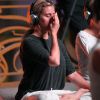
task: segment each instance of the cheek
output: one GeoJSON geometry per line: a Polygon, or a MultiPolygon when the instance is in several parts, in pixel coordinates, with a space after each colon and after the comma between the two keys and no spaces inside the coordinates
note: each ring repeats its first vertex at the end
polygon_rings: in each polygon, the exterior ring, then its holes
{"type": "Polygon", "coordinates": [[[49,22],[49,19],[45,19],[47,18],[43,19],[40,19],[40,24],[43,25],[48,26],[49,22]]]}

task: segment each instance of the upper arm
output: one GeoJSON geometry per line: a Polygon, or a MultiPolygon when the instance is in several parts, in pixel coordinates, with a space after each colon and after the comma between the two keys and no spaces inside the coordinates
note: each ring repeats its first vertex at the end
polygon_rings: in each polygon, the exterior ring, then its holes
{"type": "Polygon", "coordinates": [[[78,35],[77,34],[76,40],[76,44],[75,42],[76,46],[75,44],[76,53],[79,53],[79,51],[82,51],[87,57],[89,53],[87,42],[88,42],[86,38],[84,36],[78,35]]]}
{"type": "Polygon", "coordinates": [[[82,41],[79,36],[77,36],[76,41],[75,51],[78,62],[79,65],[85,67],[83,66],[87,66],[87,63],[89,55],[85,46],[86,46],[85,43],[86,45],[85,40],[82,39],[82,41]],[[83,62],[84,59],[84,64],[83,62]]]}

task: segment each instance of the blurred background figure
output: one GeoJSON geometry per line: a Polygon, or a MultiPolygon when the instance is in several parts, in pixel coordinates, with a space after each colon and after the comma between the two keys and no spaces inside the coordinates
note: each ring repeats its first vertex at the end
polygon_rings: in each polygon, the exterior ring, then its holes
{"type": "Polygon", "coordinates": [[[87,28],[83,30],[82,30],[77,34],[75,47],[77,59],[78,61],[78,66],[80,71],[82,75],[86,80],[90,81],[89,77],[88,64],[91,53],[93,48],[97,43],[100,38],[100,14],[99,7],[100,3],[99,2],[97,6],[90,7],[92,8],[92,13],[90,21],[89,21],[90,23],[88,27],[89,28],[87,28]]]}
{"type": "MultiPolygon", "coordinates": [[[[91,0],[91,6],[93,10],[94,14],[94,16],[96,23],[95,22],[96,28],[97,28],[99,29],[95,32],[98,32],[99,36],[99,40],[98,40],[96,45],[94,47],[92,51],[91,55],[90,59],[91,58],[89,65],[89,72],[91,84],[91,92],[93,100],[99,100],[100,98],[100,0],[91,0]]],[[[92,45],[92,42],[91,43],[92,45]]]]}
{"type": "MultiPolygon", "coordinates": [[[[70,38],[70,40],[73,46],[75,46],[75,42],[76,36],[79,31],[84,29],[88,27],[88,20],[87,22],[88,17],[86,17],[88,13],[86,13],[89,9],[88,10],[89,6],[88,3],[89,5],[89,0],[57,0],[61,3],[59,5],[61,10],[63,14],[63,23],[61,28],[65,28],[64,25],[65,27],[69,19],[70,19],[68,30],[70,30],[67,32],[70,32],[65,34],[69,34],[70,38]]],[[[64,34],[59,34],[62,35],[64,34]]]]}

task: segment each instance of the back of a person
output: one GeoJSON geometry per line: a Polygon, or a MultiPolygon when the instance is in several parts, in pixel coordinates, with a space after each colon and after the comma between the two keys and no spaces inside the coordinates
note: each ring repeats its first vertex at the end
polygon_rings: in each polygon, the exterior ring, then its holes
{"type": "Polygon", "coordinates": [[[91,92],[93,100],[100,100],[100,40],[99,42],[95,47],[92,54],[89,66],[89,70],[91,85],[91,92]]]}
{"type": "Polygon", "coordinates": [[[91,10],[94,11],[93,15],[90,21],[90,26],[86,29],[79,32],[76,39],[76,54],[79,65],[80,70],[81,69],[86,69],[83,71],[81,71],[83,75],[85,75],[84,71],[88,71],[88,63],[92,49],[94,48],[97,42],[100,38],[99,32],[100,30],[100,19],[99,10],[99,6],[100,4],[98,3],[94,5],[98,5],[94,7],[95,8],[91,10]],[[84,61],[83,59],[84,57],[84,61]]]}
{"type": "Polygon", "coordinates": [[[82,31],[81,31],[77,34],[75,48],[76,55],[78,63],[78,67],[81,72],[82,76],[87,80],[90,81],[89,75],[87,74],[89,74],[88,69],[89,56],[90,56],[92,49],[96,44],[98,40],[99,39],[89,33],[88,31],[84,30],[82,31]]]}

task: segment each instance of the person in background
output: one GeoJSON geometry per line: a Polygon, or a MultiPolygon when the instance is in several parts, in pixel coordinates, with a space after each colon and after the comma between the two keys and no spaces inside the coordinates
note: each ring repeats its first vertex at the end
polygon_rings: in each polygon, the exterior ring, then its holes
{"type": "Polygon", "coordinates": [[[80,71],[82,75],[86,80],[90,81],[89,77],[88,64],[91,53],[91,52],[93,48],[100,39],[100,12],[99,8],[100,4],[99,2],[97,7],[92,6],[95,7],[91,10],[93,10],[93,16],[90,21],[90,25],[89,27],[85,29],[80,31],[77,36],[76,41],[76,47],[75,45],[77,59],[78,61],[78,66],[80,71]]]}
{"type": "MultiPolygon", "coordinates": [[[[66,26],[66,23],[67,25],[69,18],[70,20],[68,27],[68,30],[66,34],[68,36],[67,34],[69,34],[69,38],[71,43],[74,48],[75,46],[75,42],[76,36],[79,31],[87,28],[88,26],[88,20],[87,22],[88,17],[85,16],[88,16],[88,13],[85,12],[90,12],[87,10],[90,10],[88,4],[89,4],[89,0],[56,0],[61,3],[57,6],[60,6],[60,10],[61,8],[64,15],[62,16],[64,16],[63,20],[64,20],[62,27],[64,27],[63,30],[65,27],[63,26],[66,26]],[[74,7],[73,9],[73,5],[75,5],[74,7]]],[[[59,34],[63,35],[62,33],[59,34]]]]}
{"type": "Polygon", "coordinates": [[[39,0],[37,0],[33,3],[32,3],[30,11],[32,22],[32,26],[30,30],[26,33],[22,41],[20,48],[20,56],[24,73],[21,81],[18,88],[18,91],[15,97],[15,100],[19,100],[28,92],[48,90],[60,90],[64,88],[65,84],[65,78],[67,78],[81,88],[88,89],[90,89],[90,86],[86,80],[85,81],[81,75],[76,72],[74,67],[71,62],[68,56],[65,48],[62,42],[58,39],[57,35],[60,25],[57,13],[55,9],[55,6],[53,2],[51,1],[39,0]]]}
{"type": "Polygon", "coordinates": [[[59,18],[61,19],[61,23],[59,31],[60,35],[59,33],[59,38],[63,40],[68,53],[73,64],[75,65],[76,69],[78,69],[77,65],[78,63],[78,62],[76,58],[75,47],[75,43],[76,37],[79,31],[82,30],[86,29],[88,26],[88,20],[90,19],[90,15],[91,11],[89,4],[90,0],[55,0],[58,1],[58,9],[59,7],[58,11],[62,14],[58,14],[60,15],[59,18]]]}

